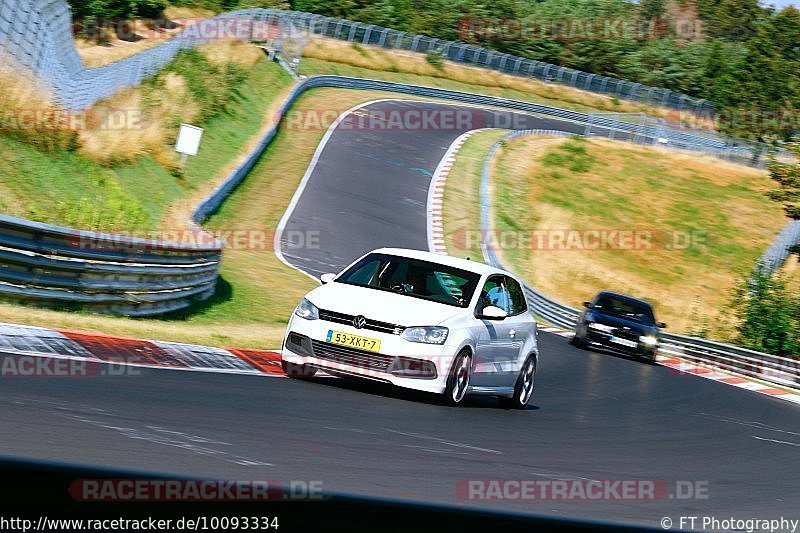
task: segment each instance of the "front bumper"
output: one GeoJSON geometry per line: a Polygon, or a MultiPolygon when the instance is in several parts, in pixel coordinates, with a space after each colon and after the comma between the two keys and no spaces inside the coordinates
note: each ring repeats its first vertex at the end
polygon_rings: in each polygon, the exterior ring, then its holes
{"type": "Polygon", "coordinates": [[[357,329],[348,325],[320,320],[307,320],[293,316],[288,326],[281,353],[282,361],[306,365],[334,374],[364,378],[390,383],[397,386],[439,394],[444,391],[448,373],[459,347],[447,342],[441,345],[408,342],[397,335],[365,329],[357,329]],[[380,352],[370,352],[331,344],[327,341],[329,329],[381,340],[380,352]]]}
{"type": "Polygon", "coordinates": [[[586,327],[586,336],[585,336],[587,343],[599,345],[605,349],[619,353],[641,357],[653,357],[658,347],[658,342],[654,345],[648,345],[629,337],[620,337],[613,334],[586,327]]]}

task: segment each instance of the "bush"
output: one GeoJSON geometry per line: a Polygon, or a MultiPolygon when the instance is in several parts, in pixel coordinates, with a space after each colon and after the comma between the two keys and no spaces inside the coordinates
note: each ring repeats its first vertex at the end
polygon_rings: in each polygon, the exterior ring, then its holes
{"type": "Polygon", "coordinates": [[[428,52],[426,55],[426,60],[428,64],[439,70],[444,70],[444,62],[442,56],[434,52],[428,52]]]}
{"type": "Polygon", "coordinates": [[[734,306],[738,322],[739,343],[746,348],[783,356],[797,356],[800,351],[800,295],[789,290],[781,276],[768,272],[762,265],[758,265],[747,279],[742,280],[736,288],[734,306]]]}

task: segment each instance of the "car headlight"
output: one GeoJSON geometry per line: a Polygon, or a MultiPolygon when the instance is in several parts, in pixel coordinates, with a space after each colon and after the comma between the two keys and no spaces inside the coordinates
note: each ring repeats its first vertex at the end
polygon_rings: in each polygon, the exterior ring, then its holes
{"type": "Polygon", "coordinates": [[[589,323],[588,326],[589,328],[609,333],[613,332],[614,328],[613,327],[602,324],[596,323],[589,323]]]}
{"type": "Polygon", "coordinates": [[[649,346],[654,346],[656,345],[658,341],[656,337],[654,336],[641,336],[640,335],[639,340],[642,344],[649,346]]]}
{"type": "Polygon", "coordinates": [[[317,320],[319,317],[318,308],[307,299],[303,298],[296,308],[294,314],[304,319],[309,320],[317,320]]]}
{"type": "Polygon", "coordinates": [[[429,326],[425,327],[407,327],[400,336],[407,341],[414,342],[432,344],[443,344],[447,338],[449,330],[445,327],[433,326],[429,326]]]}

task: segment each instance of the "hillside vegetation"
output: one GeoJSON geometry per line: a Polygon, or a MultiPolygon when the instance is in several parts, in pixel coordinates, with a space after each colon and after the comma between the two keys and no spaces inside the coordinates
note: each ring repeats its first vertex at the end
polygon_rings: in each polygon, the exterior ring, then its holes
{"type": "Polygon", "coordinates": [[[0,110],[7,118],[0,130],[0,209],[5,213],[44,222],[105,231],[156,229],[174,204],[220,179],[266,121],[272,122],[268,110],[274,99],[290,85],[291,79],[279,66],[266,60],[261,51],[250,45],[234,42],[220,42],[182,53],[156,76],[101,103],[85,113],[75,113],[80,127],[25,128],[13,120],[15,110],[55,107],[47,98],[30,89],[32,82],[7,69],[0,73],[0,82],[5,88],[0,95],[0,110]],[[205,129],[199,154],[181,168],[173,147],[179,126],[183,122],[199,125],[205,129]]]}
{"type": "MultiPolygon", "coordinates": [[[[545,294],[577,308],[601,289],[617,290],[653,301],[661,319],[668,323],[670,331],[704,335],[723,340],[735,338],[735,319],[729,309],[738,281],[746,275],[786,221],[780,206],[765,196],[772,184],[766,172],[696,156],[601,139],[590,140],[531,137],[508,141],[493,160],[491,196],[493,216],[489,235],[484,235],[496,248],[507,266],[545,294]],[[606,243],[598,245],[597,235],[605,235],[606,243]]],[[[477,134],[464,145],[466,156],[458,158],[447,184],[445,203],[445,223],[450,254],[480,256],[478,182],[488,141],[497,138],[496,132],[477,134]],[[470,156],[473,145],[481,147],[470,156]]]]}
{"type": "Polygon", "coordinates": [[[473,44],[524,57],[681,92],[713,102],[720,128],[741,135],[770,139],[785,138],[800,129],[796,111],[800,106],[800,10],[791,6],[778,10],[760,5],[759,0],[590,0],[506,0],[490,3],[476,3],[471,0],[287,0],[94,0],[90,2],[70,0],[77,18],[162,17],[165,9],[176,6],[204,9],[212,13],[246,7],[279,7],[349,19],[424,35],[473,44]]]}

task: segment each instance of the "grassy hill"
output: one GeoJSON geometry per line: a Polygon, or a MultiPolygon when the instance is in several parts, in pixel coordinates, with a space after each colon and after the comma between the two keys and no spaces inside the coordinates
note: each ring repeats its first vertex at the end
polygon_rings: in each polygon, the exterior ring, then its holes
{"type": "MultiPolygon", "coordinates": [[[[786,221],[780,206],[764,195],[773,186],[766,172],[703,157],[600,139],[591,140],[531,137],[508,141],[493,161],[492,182],[493,214],[491,234],[506,265],[545,294],[577,308],[601,289],[617,290],[653,301],[661,319],[675,332],[702,333],[723,340],[733,333],[726,312],[736,281],[746,274],[786,221]]],[[[497,133],[476,135],[465,144],[466,156],[459,159],[448,182],[445,204],[445,227],[450,236],[447,248],[455,255],[481,254],[465,232],[479,230],[477,205],[477,183],[487,146],[497,138],[497,133]]]]}

